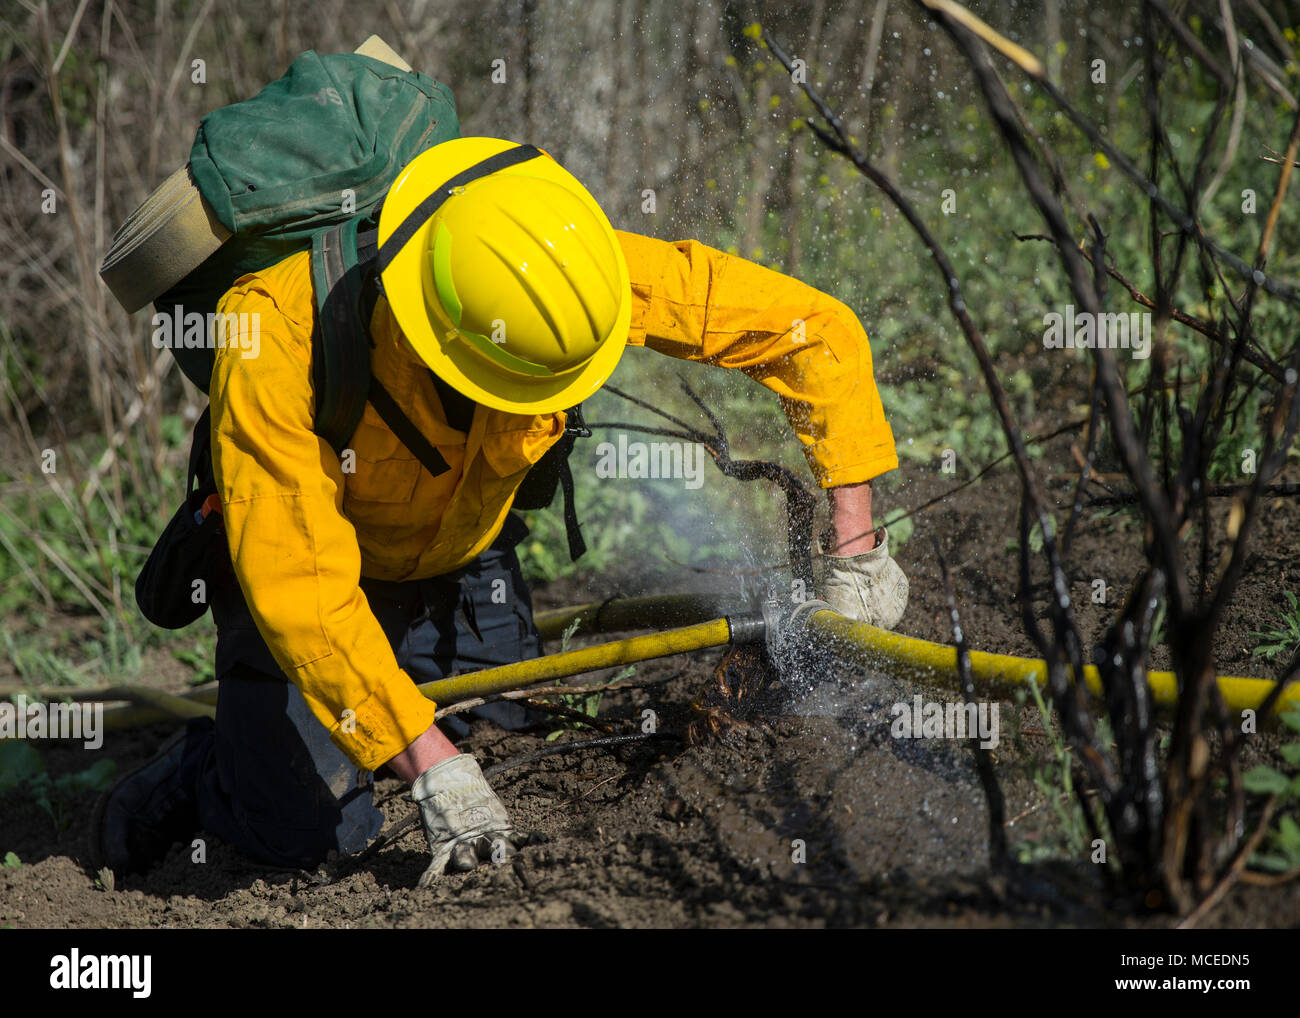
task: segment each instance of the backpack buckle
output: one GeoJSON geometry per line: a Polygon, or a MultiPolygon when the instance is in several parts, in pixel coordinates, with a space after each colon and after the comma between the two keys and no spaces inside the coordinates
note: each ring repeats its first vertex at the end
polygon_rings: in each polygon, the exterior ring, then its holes
{"type": "Polygon", "coordinates": [[[583,438],[591,437],[593,433],[586,422],[580,405],[573,407],[566,411],[566,418],[565,435],[583,438]]]}

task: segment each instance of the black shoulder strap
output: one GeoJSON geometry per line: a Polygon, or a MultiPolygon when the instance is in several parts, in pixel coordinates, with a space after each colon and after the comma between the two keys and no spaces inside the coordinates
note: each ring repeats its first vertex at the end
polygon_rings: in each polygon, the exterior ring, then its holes
{"type": "Polygon", "coordinates": [[[577,404],[566,411],[566,427],[564,441],[568,443],[559,470],[559,482],[564,498],[564,521],[571,560],[575,561],[586,553],[587,547],[577,516],[575,485],[569,458],[572,452],[575,439],[590,437],[592,433],[585,420],[581,405],[577,404]]]}
{"type": "Polygon", "coordinates": [[[438,451],[425,437],[404,413],[376,376],[371,374],[369,385],[369,400],[389,428],[415,457],[422,463],[432,476],[437,476],[451,468],[438,451]]]}
{"type": "Polygon", "coordinates": [[[441,402],[448,425],[458,431],[468,434],[471,426],[476,403],[471,399],[452,387],[434,372],[430,371],[434,386],[441,402]]]}
{"type": "Polygon", "coordinates": [[[571,560],[575,561],[587,552],[587,548],[576,513],[574,479],[567,454],[560,465],[559,481],[564,497],[564,521],[571,560]]]}
{"type": "Polygon", "coordinates": [[[367,330],[359,320],[363,283],[363,267],[357,256],[357,220],[353,219],[318,233],[313,239],[311,270],[317,305],[316,326],[313,331],[312,368],[316,402],[314,430],[341,454],[360,421],[369,389],[370,369],[370,345],[367,330]]]}
{"type": "Polygon", "coordinates": [[[370,389],[368,325],[382,270],[456,188],[500,170],[542,156],[541,151],[530,145],[517,145],[472,165],[435,188],[399,225],[381,248],[377,243],[377,234],[370,229],[377,220],[378,207],[366,216],[357,216],[317,234],[313,239],[311,265],[317,304],[317,327],[313,335],[313,374],[317,403],[314,430],[340,454],[359,424],[370,389]],[[364,219],[367,229],[358,233],[364,219]]]}
{"type": "Polygon", "coordinates": [[[374,284],[375,230],[359,230],[360,219],[354,219],[321,232],[313,239],[312,272],[318,298],[317,326],[313,334],[313,369],[317,406],[314,430],[340,454],[359,424],[367,398],[393,433],[435,477],[449,469],[449,465],[403,412],[396,401],[371,372],[369,322],[378,294],[374,284]]]}
{"type": "Polygon", "coordinates": [[[194,426],[188,463],[186,493],[187,499],[198,487],[202,487],[213,477],[210,434],[210,404],[204,408],[194,426]]]}
{"type": "Polygon", "coordinates": [[[404,246],[413,238],[456,189],[506,168],[540,157],[542,151],[531,145],[517,145],[487,158],[465,169],[431,190],[426,198],[411,211],[395,228],[378,252],[378,265],[382,274],[404,246]]]}

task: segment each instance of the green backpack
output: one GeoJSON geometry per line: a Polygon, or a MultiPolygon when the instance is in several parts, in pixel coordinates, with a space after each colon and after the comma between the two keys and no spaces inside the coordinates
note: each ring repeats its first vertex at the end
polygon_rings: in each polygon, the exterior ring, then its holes
{"type": "MultiPolygon", "coordinates": [[[[431,146],[460,137],[452,91],[432,78],[358,54],[321,55],[309,50],[297,57],[283,76],[250,99],[218,109],[202,118],[188,162],[198,192],[231,237],[200,265],[154,301],[157,312],[209,315],[237,277],[266,268],[293,253],[313,249],[313,275],[326,252],[319,250],[323,231],[373,214],[401,168],[431,146]]],[[[206,393],[214,360],[211,346],[189,349],[177,344],[170,347],[185,375],[206,393]]],[[[318,290],[318,312],[329,294],[318,290]]]]}
{"type": "MultiPolygon", "coordinates": [[[[400,65],[400,58],[379,44],[390,57],[378,58],[361,53],[322,55],[310,50],[298,56],[284,75],[250,99],[216,110],[202,119],[191,151],[188,172],[207,209],[227,237],[204,261],[154,299],[155,310],[173,322],[214,313],[219,300],[239,276],[266,268],[293,253],[310,250],[317,325],[313,335],[313,382],[317,398],[314,430],[340,454],[355,431],[368,399],[403,443],[435,475],[448,466],[370,374],[368,324],[379,286],[374,264],[378,214],[385,193],[402,168],[425,149],[460,136],[453,94],[443,83],[400,65]]],[[[573,559],[586,551],[573,508],[573,482],[567,459],[577,435],[588,435],[579,408],[572,409],[566,435],[528,473],[515,498],[517,509],[544,508],[564,488],[566,529],[573,559]]],[[[188,346],[180,342],[167,344],[187,377],[206,393],[215,357],[209,341],[188,346]]],[[[131,311],[121,279],[109,279],[112,251],[101,272],[131,311]]],[[[465,402],[434,375],[445,408],[465,402]]],[[[134,220],[143,218],[144,205],[118,233],[130,241],[134,220]]]]}

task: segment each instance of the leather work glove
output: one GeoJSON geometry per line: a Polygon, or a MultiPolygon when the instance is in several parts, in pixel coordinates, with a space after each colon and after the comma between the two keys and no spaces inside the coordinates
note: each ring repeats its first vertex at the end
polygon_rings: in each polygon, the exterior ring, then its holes
{"type": "Polygon", "coordinates": [[[447,870],[464,872],[475,868],[479,861],[491,860],[495,851],[499,860],[514,855],[516,833],[502,803],[489,787],[475,758],[466,754],[459,754],[441,761],[424,771],[412,785],[412,798],[418,804],[433,860],[420,879],[419,886],[426,887],[447,870]]]}
{"type": "Polygon", "coordinates": [[[901,569],[889,555],[887,533],[883,527],[879,529],[879,543],[869,551],[850,556],[841,556],[825,553],[826,541],[822,539],[822,557],[824,573],[820,586],[823,599],[836,611],[847,617],[886,629],[892,629],[902,618],[908,599],[909,583],[901,569]]]}

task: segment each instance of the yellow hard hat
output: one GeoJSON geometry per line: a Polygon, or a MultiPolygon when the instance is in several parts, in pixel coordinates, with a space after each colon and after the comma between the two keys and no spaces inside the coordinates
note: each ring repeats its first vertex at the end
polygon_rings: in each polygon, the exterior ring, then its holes
{"type": "Polygon", "coordinates": [[[420,358],[443,380],[478,403],[511,413],[547,413],[573,406],[599,389],[612,373],[626,345],[631,309],[631,291],[627,266],[611,224],[584,186],[547,154],[533,147],[493,138],[462,138],[434,146],[406,165],[385,198],[379,219],[379,266],[383,287],[396,321],[420,358]]]}

